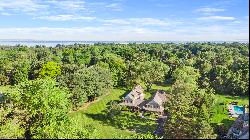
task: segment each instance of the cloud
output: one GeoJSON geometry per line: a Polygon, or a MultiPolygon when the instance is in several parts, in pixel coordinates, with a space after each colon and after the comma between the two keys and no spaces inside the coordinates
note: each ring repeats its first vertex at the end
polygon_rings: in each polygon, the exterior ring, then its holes
{"type": "Polygon", "coordinates": [[[56,7],[57,9],[61,9],[65,10],[74,11],[86,10],[85,3],[86,5],[85,1],[79,0],[73,0],[75,1],[69,0],[63,0],[65,1],[59,0],[51,0],[49,1],[45,1],[44,3],[48,4],[52,7],[56,7]]]}
{"type": "Polygon", "coordinates": [[[227,16],[205,16],[207,17],[202,17],[196,18],[199,20],[235,20],[236,18],[235,17],[227,16]]]}
{"type": "Polygon", "coordinates": [[[121,4],[119,3],[112,3],[110,4],[106,4],[106,6],[105,7],[114,11],[122,11],[123,10],[121,4]]]}
{"type": "Polygon", "coordinates": [[[7,16],[11,16],[16,14],[14,14],[5,12],[1,12],[3,13],[0,13],[0,15],[7,16]]]}
{"type": "Polygon", "coordinates": [[[82,16],[68,15],[57,15],[55,16],[46,16],[38,17],[36,18],[41,19],[53,21],[60,21],[75,20],[93,20],[97,17],[90,17],[82,16]]]}
{"type": "Polygon", "coordinates": [[[102,25],[115,25],[113,24],[118,25],[128,25],[132,23],[127,20],[123,19],[106,19],[104,20],[100,21],[105,23],[102,25]]]}
{"type": "Polygon", "coordinates": [[[209,13],[221,12],[226,11],[226,9],[216,8],[212,8],[207,7],[203,8],[200,8],[195,10],[196,12],[209,13]]]}
{"type": "Polygon", "coordinates": [[[212,40],[216,41],[223,40],[228,41],[233,40],[237,40],[249,37],[248,31],[248,27],[243,27],[228,25],[212,25],[207,27],[197,24],[191,25],[187,22],[187,26],[181,26],[177,28],[171,28],[171,30],[158,30],[150,28],[131,25],[117,26],[94,26],[82,27],[60,28],[45,27],[29,28],[0,28],[0,38],[3,39],[28,39],[26,38],[41,40],[109,40],[124,41],[129,40],[133,41],[136,40],[141,41],[146,40],[150,41],[151,40],[162,41],[166,40],[179,41],[197,41],[212,40]]]}
{"type": "Polygon", "coordinates": [[[33,19],[37,19],[35,17],[44,17],[48,16],[47,19],[51,16],[58,15],[69,15],[69,14],[85,16],[100,10],[122,11],[123,10],[122,3],[123,1],[100,2],[85,2],[85,0],[73,0],[75,1],[69,0],[1,0],[0,3],[0,12],[3,13],[9,13],[9,15],[13,14],[20,15],[29,15],[34,17],[33,18],[33,19]]]}
{"type": "Polygon", "coordinates": [[[182,22],[178,21],[165,19],[149,18],[126,18],[124,19],[105,19],[100,21],[104,23],[103,25],[125,25],[142,26],[160,26],[165,27],[163,26],[167,27],[173,25],[182,24],[182,22]]]}
{"type": "Polygon", "coordinates": [[[0,3],[0,10],[3,11],[8,10],[16,12],[22,12],[26,13],[30,12],[37,11],[46,7],[46,5],[40,4],[32,0],[1,0],[0,3]]]}

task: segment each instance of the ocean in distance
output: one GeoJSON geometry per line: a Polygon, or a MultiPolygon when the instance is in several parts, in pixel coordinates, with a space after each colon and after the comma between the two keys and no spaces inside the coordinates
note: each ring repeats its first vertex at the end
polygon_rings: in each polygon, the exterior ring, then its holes
{"type": "Polygon", "coordinates": [[[0,45],[3,45],[14,46],[19,44],[22,45],[30,46],[43,45],[50,47],[54,47],[58,44],[65,45],[82,44],[87,44],[92,45],[98,43],[107,43],[124,44],[135,43],[139,44],[146,43],[146,44],[151,43],[163,43],[161,44],[168,43],[176,43],[176,44],[180,43],[197,42],[206,42],[221,43],[225,42],[229,43],[236,42],[245,43],[249,43],[249,41],[54,41],[36,40],[0,40],[0,45]]]}

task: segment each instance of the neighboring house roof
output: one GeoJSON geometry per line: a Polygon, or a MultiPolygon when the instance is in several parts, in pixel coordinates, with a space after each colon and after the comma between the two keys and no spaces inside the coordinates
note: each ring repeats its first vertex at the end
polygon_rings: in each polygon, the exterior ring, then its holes
{"type": "Polygon", "coordinates": [[[229,130],[227,134],[227,138],[232,138],[243,139],[247,139],[245,138],[249,139],[249,113],[245,113],[241,115],[235,120],[235,121],[231,128],[229,130]],[[230,136],[233,135],[233,137],[230,136]]]}
{"type": "Polygon", "coordinates": [[[246,133],[239,137],[239,139],[249,139],[249,132],[247,131],[246,133]]]}

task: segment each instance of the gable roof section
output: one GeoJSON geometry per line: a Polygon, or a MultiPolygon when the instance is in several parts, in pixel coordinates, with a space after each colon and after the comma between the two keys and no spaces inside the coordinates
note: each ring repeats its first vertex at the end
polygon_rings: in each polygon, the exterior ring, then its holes
{"type": "Polygon", "coordinates": [[[125,98],[128,98],[132,100],[138,99],[141,95],[142,93],[143,95],[143,88],[139,85],[137,85],[130,93],[125,96],[125,98]]]}
{"type": "Polygon", "coordinates": [[[153,97],[147,104],[156,103],[161,106],[165,101],[166,103],[167,98],[167,94],[163,91],[158,90],[158,92],[157,90],[153,97]]]}

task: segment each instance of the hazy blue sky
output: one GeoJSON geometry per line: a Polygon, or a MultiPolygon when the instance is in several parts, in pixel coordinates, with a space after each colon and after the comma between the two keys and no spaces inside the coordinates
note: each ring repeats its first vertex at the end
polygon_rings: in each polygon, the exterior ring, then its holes
{"type": "Polygon", "coordinates": [[[129,40],[133,41],[150,40],[194,41],[205,40],[223,40],[227,41],[236,40],[249,40],[249,20],[249,0],[0,0],[0,39],[28,39],[51,40],[114,40],[118,41],[129,40]]]}

